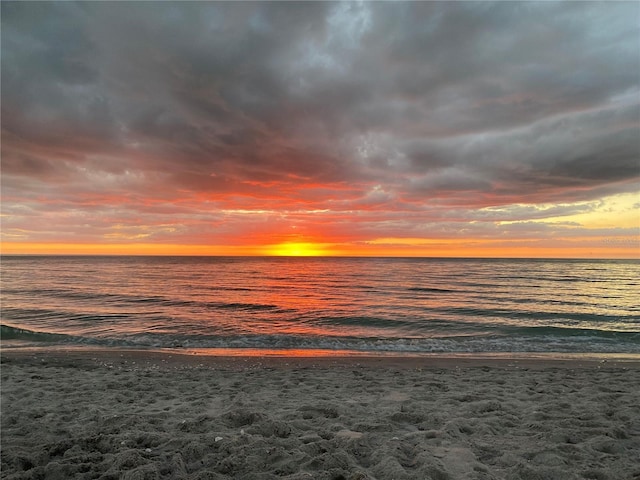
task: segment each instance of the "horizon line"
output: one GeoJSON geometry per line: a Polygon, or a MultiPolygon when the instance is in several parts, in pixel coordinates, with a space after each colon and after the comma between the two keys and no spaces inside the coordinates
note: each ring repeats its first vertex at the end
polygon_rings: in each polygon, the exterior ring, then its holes
{"type": "Polygon", "coordinates": [[[102,253],[98,254],[92,253],[0,253],[0,257],[138,257],[179,258],[275,258],[298,259],[316,259],[320,258],[335,259],[428,259],[473,260],[625,260],[640,261],[640,257],[566,257],[560,256],[552,257],[502,256],[444,256],[392,255],[256,255],[202,254],[142,254],[102,253]]]}

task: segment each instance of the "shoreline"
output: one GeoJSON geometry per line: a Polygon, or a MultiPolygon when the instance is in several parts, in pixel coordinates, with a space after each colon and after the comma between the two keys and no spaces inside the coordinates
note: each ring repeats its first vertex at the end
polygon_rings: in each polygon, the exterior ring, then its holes
{"type": "Polygon", "coordinates": [[[0,460],[3,480],[70,479],[130,480],[172,478],[186,480],[340,480],[515,480],[566,479],[633,480],[640,476],[640,407],[636,401],[640,386],[640,363],[635,360],[556,358],[389,357],[213,356],[187,352],[116,349],[11,348],[0,351],[2,384],[0,460]]]}
{"type": "Polygon", "coordinates": [[[546,353],[470,353],[382,354],[367,352],[316,350],[216,349],[148,349],[113,347],[71,346],[53,346],[3,347],[0,342],[0,358],[2,362],[29,358],[63,363],[88,361],[109,362],[136,362],[140,364],[155,365],[167,364],[189,366],[225,366],[242,365],[280,367],[311,366],[323,367],[356,365],[369,367],[442,368],[481,367],[512,368],[545,368],[549,367],[582,368],[600,368],[604,366],[615,368],[640,368],[640,354],[546,353]]]}

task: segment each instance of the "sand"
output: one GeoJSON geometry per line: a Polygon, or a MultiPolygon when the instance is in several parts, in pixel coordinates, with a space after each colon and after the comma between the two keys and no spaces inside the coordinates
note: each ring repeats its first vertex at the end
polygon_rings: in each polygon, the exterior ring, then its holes
{"type": "Polygon", "coordinates": [[[604,479],[640,479],[640,365],[630,362],[461,359],[317,358],[204,357],[150,352],[111,351],[57,352],[44,350],[27,352],[2,351],[1,462],[3,479],[337,479],[523,479],[527,480],[604,479]]]}

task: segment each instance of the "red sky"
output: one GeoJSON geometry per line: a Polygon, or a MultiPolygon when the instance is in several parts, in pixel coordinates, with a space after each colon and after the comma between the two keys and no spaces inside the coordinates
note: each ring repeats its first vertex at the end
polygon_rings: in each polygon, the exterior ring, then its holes
{"type": "Polygon", "coordinates": [[[2,2],[2,253],[191,254],[222,255],[365,255],[539,257],[640,257],[640,73],[638,3],[456,2],[343,2],[47,3],[2,2]]]}

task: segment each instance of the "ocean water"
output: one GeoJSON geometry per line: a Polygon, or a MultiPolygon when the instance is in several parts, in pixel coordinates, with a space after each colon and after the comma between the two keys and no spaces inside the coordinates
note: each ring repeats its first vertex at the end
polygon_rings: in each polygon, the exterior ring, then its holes
{"type": "Polygon", "coordinates": [[[640,262],[631,260],[537,260],[481,259],[218,257],[157,257],[3,256],[1,262],[1,316],[3,349],[45,345],[195,349],[219,349],[298,352],[344,352],[405,355],[442,353],[465,354],[519,353],[640,354],[640,262]]]}

